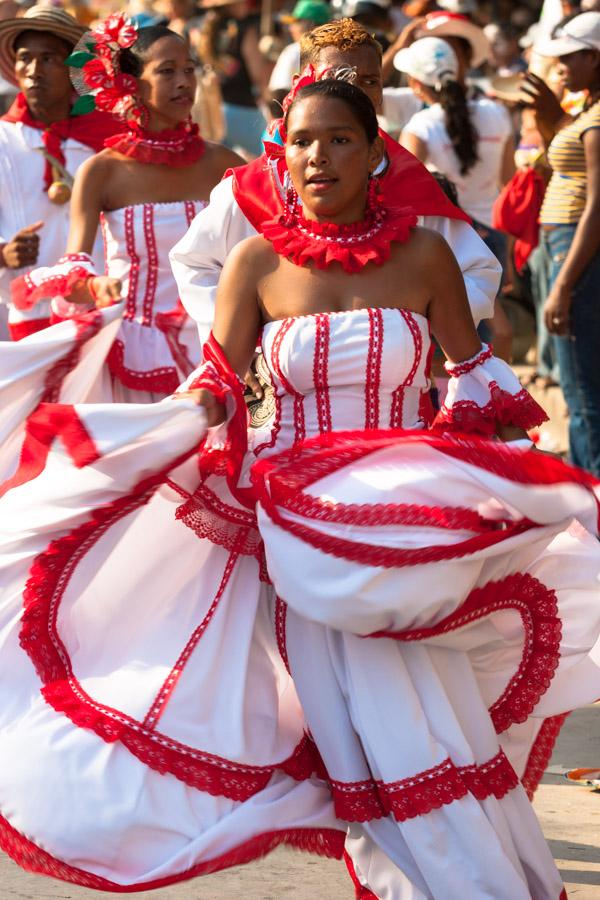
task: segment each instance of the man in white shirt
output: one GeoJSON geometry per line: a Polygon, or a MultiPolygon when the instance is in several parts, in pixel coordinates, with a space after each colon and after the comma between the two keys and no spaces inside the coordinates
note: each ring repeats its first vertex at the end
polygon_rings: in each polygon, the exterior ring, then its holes
{"type": "MultiPolygon", "coordinates": [[[[274,197],[280,206],[285,190],[280,170],[263,157],[225,178],[212,192],[209,206],[196,217],[187,233],[171,251],[170,258],[182,301],[189,315],[196,320],[202,343],[208,337],[213,319],[216,289],[221,269],[228,254],[238,242],[257,233],[266,216],[274,216],[274,197]]],[[[462,270],[475,322],[491,316],[501,273],[500,265],[460,212],[447,201],[429,174],[423,171],[415,159],[387,137],[387,157],[381,177],[383,190],[388,180],[394,190],[407,197],[420,218],[420,223],[441,233],[449,243],[462,270]]],[[[378,110],[382,106],[381,48],[366,30],[349,18],[319,27],[302,38],[302,64],[312,62],[318,73],[326,68],[355,67],[357,84],[369,95],[378,110]]]]}
{"type": "Polygon", "coordinates": [[[116,121],[102,112],[70,118],[73,90],[65,60],[86,30],[63,10],[36,6],[28,10],[24,17],[0,21],[0,74],[21,91],[10,109],[0,120],[0,304],[9,306],[8,325],[11,338],[18,339],[41,329],[49,323],[49,298],[27,311],[17,310],[10,304],[10,285],[13,278],[36,265],[53,265],[64,254],[69,228],[69,179],[86,159],[102,146],[104,139],[116,130],[116,121]]]}

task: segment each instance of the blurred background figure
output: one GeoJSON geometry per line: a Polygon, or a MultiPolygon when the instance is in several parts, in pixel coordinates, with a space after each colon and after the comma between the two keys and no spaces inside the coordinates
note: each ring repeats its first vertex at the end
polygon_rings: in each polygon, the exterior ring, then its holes
{"type": "MultiPolygon", "coordinates": [[[[0,75],[0,117],[7,111],[15,97],[17,92],[16,86],[0,75]]],[[[8,19],[15,19],[20,13],[20,7],[16,0],[0,0],[0,21],[8,19]]]]}
{"type": "MultiPolygon", "coordinates": [[[[395,55],[394,66],[409,76],[410,88],[424,104],[424,108],[413,115],[402,131],[400,142],[431,169],[441,172],[456,186],[460,206],[473,218],[474,226],[506,271],[506,237],[492,226],[492,208],[501,188],[514,174],[514,144],[510,116],[501,105],[482,95],[469,99],[464,84],[459,80],[465,71],[450,43],[438,37],[427,37],[417,41],[395,55]]],[[[493,322],[496,354],[507,359],[511,357],[512,333],[501,308],[497,302],[493,322]]]]}
{"type": "Polygon", "coordinates": [[[207,11],[199,30],[198,53],[201,62],[211,67],[217,74],[223,101],[223,111],[225,126],[224,144],[240,153],[249,160],[259,156],[262,150],[261,137],[267,123],[261,108],[266,93],[273,64],[264,57],[259,48],[260,32],[260,18],[247,0],[230,3],[219,0],[202,0],[201,7],[207,11]]]}
{"type": "MultiPolygon", "coordinates": [[[[490,43],[483,30],[465,14],[451,13],[444,10],[435,10],[426,15],[413,18],[384,53],[383,62],[383,77],[388,82],[394,70],[394,58],[399,51],[408,47],[417,39],[428,36],[436,36],[445,40],[452,46],[459,63],[458,81],[465,86],[469,85],[470,94],[474,93],[476,89],[472,80],[468,78],[470,70],[483,66],[493,56],[490,43]]],[[[409,86],[385,87],[383,111],[388,131],[398,136],[411,116],[424,107],[424,100],[418,97],[409,86]]]]}
{"type": "Polygon", "coordinates": [[[569,448],[572,462],[600,477],[600,371],[597,364],[597,349],[600,342],[600,308],[598,302],[600,287],[600,95],[600,12],[590,11],[565,21],[552,39],[535,46],[539,55],[559,60],[559,71],[565,90],[585,93],[583,107],[574,113],[565,113],[556,97],[542,79],[530,74],[523,89],[537,117],[541,133],[548,145],[548,159],[552,173],[540,213],[541,241],[550,262],[549,289],[544,311],[546,328],[554,335],[561,385],[569,410],[569,448]]]}
{"type": "Polygon", "coordinates": [[[489,24],[484,28],[484,32],[490,43],[491,51],[490,65],[498,76],[507,76],[527,70],[527,65],[521,54],[521,48],[519,44],[519,30],[509,22],[489,24]]]}
{"type": "Polygon", "coordinates": [[[291,13],[281,14],[280,21],[288,28],[291,42],[285,46],[279,55],[270,77],[269,84],[269,101],[276,104],[273,114],[277,116],[281,114],[280,104],[292,86],[293,76],[300,71],[300,49],[299,42],[302,35],[318,26],[326,24],[331,19],[331,12],[328,4],[323,0],[298,0],[291,13]]]}
{"type": "Polygon", "coordinates": [[[339,5],[339,18],[352,18],[368,30],[378,41],[384,51],[389,47],[393,36],[392,30],[393,26],[393,21],[390,14],[392,6],[391,0],[343,0],[339,5]]]}

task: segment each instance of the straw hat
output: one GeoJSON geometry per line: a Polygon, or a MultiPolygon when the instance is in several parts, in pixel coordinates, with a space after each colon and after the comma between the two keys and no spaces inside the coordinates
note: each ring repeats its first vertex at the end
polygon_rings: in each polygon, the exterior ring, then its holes
{"type": "Polygon", "coordinates": [[[22,17],[0,21],[0,75],[13,85],[17,85],[14,72],[15,64],[15,55],[14,44],[18,35],[26,31],[37,31],[49,33],[64,40],[74,46],[86,31],[74,18],[63,10],[58,8],[36,6],[29,9],[22,17]]]}
{"type": "Polygon", "coordinates": [[[505,76],[496,74],[491,77],[489,87],[490,93],[496,98],[511,103],[517,103],[526,98],[522,92],[523,78],[523,74],[519,73],[515,73],[505,76]]]}
{"type": "Polygon", "coordinates": [[[491,54],[491,46],[483,30],[473,23],[465,15],[443,11],[437,11],[427,15],[422,25],[418,30],[416,36],[420,38],[427,36],[444,37],[461,37],[468,41],[472,49],[472,57],[471,64],[475,69],[488,60],[491,54]]]}

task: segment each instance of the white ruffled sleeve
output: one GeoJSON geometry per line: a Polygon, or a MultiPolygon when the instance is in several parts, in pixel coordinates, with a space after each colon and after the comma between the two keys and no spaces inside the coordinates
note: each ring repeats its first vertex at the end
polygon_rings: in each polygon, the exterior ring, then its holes
{"type": "MultiPolygon", "coordinates": [[[[28,310],[42,300],[52,297],[52,312],[60,319],[70,318],[86,311],[88,307],[81,304],[74,304],[65,299],[69,294],[75,284],[98,274],[92,257],[86,253],[76,253],[63,256],[54,267],[38,267],[23,275],[16,277],[11,283],[11,296],[14,306],[20,310],[28,310]]],[[[88,308],[94,308],[93,302],[88,308]]]]}
{"type": "Polygon", "coordinates": [[[187,313],[197,324],[201,344],[205,344],[213,324],[216,292],[222,268],[229,253],[240,242],[248,237],[256,235],[256,231],[243,214],[234,197],[231,175],[219,183],[211,192],[209,204],[196,216],[187,232],[170,251],[169,256],[172,269],[178,288],[181,301],[187,313]]]}
{"type": "Polygon", "coordinates": [[[474,432],[488,436],[495,434],[499,425],[520,427],[527,431],[547,421],[548,417],[542,408],[521,385],[513,370],[501,360],[493,356],[491,348],[484,344],[481,351],[473,357],[458,364],[446,363],[445,367],[450,377],[447,396],[431,428],[437,432],[450,431],[474,432]]]}

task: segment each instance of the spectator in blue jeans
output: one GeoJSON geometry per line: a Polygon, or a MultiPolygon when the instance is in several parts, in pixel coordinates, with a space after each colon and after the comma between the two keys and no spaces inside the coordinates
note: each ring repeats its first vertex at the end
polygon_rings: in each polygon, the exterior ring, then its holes
{"type": "Polygon", "coordinates": [[[597,225],[600,221],[600,12],[589,12],[578,15],[563,26],[558,36],[536,49],[545,55],[559,58],[561,74],[566,88],[572,91],[587,91],[588,97],[584,109],[575,117],[565,116],[557,101],[542,81],[531,75],[527,75],[532,104],[544,125],[540,130],[554,132],[548,148],[548,159],[553,171],[540,214],[542,244],[551,258],[549,294],[544,309],[546,325],[554,335],[561,385],[569,410],[570,420],[569,432],[571,461],[600,478],[600,229],[597,225]]]}

